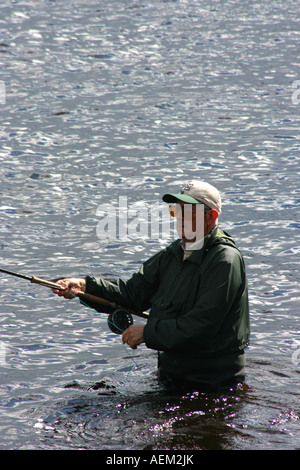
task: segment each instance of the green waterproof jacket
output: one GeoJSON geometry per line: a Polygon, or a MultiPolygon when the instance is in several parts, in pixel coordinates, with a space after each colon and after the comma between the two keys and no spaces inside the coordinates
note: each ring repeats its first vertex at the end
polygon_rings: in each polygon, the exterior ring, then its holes
{"type": "Polygon", "coordinates": [[[142,311],[150,309],[150,314],[144,329],[144,338],[146,346],[159,352],[159,369],[166,378],[207,383],[221,383],[241,374],[244,366],[243,350],[249,343],[249,316],[247,282],[243,259],[233,240],[227,233],[216,227],[204,240],[203,248],[196,250],[184,261],[181,240],[177,240],[142,264],[140,271],[136,273],[127,281],[120,280],[115,283],[101,278],[97,279],[87,276],[87,292],[107,299],[129,308],[142,311]]]}

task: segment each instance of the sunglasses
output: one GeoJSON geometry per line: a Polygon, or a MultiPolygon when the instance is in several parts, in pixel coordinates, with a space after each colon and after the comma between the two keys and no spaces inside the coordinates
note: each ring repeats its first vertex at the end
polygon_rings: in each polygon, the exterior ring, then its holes
{"type": "Polygon", "coordinates": [[[176,205],[169,205],[169,210],[170,214],[172,217],[176,217],[177,208],[176,205]]]}
{"type": "Polygon", "coordinates": [[[169,205],[169,211],[171,216],[174,217],[175,217],[182,212],[183,208],[184,207],[178,204],[171,204],[173,205],[169,205]]]}
{"type": "MultiPolygon", "coordinates": [[[[177,204],[171,204],[173,205],[169,205],[169,212],[172,217],[176,217],[177,212],[178,210],[181,211],[183,207],[177,204]]],[[[204,206],[204,215],[211,210],[211,208],[205,205],[204,206]]]]}

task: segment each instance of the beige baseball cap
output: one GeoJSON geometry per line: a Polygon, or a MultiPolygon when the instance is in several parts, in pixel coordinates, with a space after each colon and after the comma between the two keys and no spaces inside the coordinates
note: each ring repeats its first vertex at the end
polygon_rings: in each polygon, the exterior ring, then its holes
{"type": "Polygon", "coordinates": [[[220,215],[221,211],[221,197],[219,191],[215,187],[208,183],[200,181],[201,182],[193,182],[189,183],[182,189],[180,193],[174,194],[165,194],[162,198],[164,202],[171,203],[175,203],[179,200],[186,203],[196,204],[203,203],[212,209],[216,210],[220,215]]]}

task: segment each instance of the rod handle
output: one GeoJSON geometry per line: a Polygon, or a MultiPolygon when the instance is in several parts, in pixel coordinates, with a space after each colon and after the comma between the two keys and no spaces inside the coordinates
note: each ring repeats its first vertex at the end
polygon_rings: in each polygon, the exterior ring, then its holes
{"type": "Polygon", "coordinates": [[[41,284],[50,288],[61,290],[63,288],[58,284],[53,282],[38,278],[39,277],[33,276],[31,278],[31,282],[34,283],[41,284]]]}
{"type": "MultiPolygon", "coordinates": [[[[89,294],[85,293],[81,291],[78,291],[76,295],[78,297],[82,300],[84,300],[103,305],[105,305],[113,309],[120,308],[120,306],[105,299],[89,294]]],[[[137,312],[127,308],[125,309],[130,313],[136,316],[147,319],[150,315],[146,312],[137,312]]]]}

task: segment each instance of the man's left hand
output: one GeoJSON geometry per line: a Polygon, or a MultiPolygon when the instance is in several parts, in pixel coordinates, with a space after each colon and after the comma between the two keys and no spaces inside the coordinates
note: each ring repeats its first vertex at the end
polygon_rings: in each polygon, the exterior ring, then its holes
{"type": "Polygon", "coordinates": [[[144,342],[143,332],[144,330],[144,326],[142,325],[132,325],[129,327],[123,332],[122,337],[123,344],[128,344],[132,349],[136,349],[136,347],[140,344],[144,342]]]}

